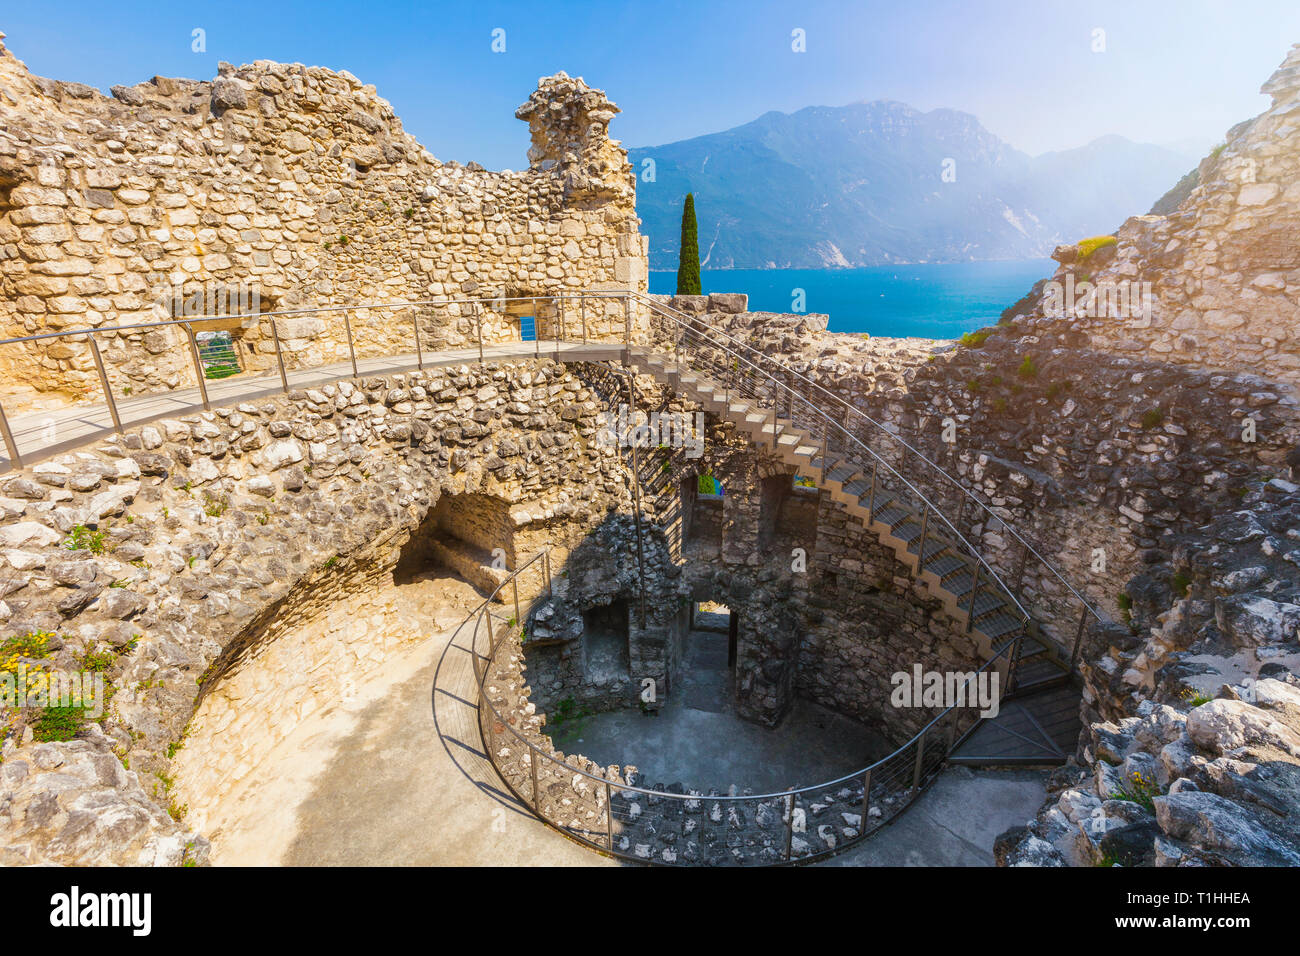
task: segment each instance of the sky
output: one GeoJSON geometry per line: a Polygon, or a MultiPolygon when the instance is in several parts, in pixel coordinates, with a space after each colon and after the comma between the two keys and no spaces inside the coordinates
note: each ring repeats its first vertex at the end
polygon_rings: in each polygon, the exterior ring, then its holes
{"type": "Polygon", "coordinates": [[[688,2],[501,2],[396,0],[289,2],[237,0],[191,5],[148,0],[0,0],[0,28],[8,48],[37,74],[101,87],[142,82],[156,74],[210,79],[220,63],[270,59],[349,70],[391,102],[405,126],[436,157],[500,169],[526,166],[527,127],[512,116],[542,76],[562,69],[606,91],[623,110],[610,129],[626,146],[652,146],[730,128],[768,112],[877,99],[900,100],[923,110],[945,107],[971,112],[991,131],[1028,154],[1072,148],[1111,133],[1199,155],[1221,140],[1229,127],[1268,108],[1259,87],[1300,37],[1300,0],[915,0],[688,2]]]}

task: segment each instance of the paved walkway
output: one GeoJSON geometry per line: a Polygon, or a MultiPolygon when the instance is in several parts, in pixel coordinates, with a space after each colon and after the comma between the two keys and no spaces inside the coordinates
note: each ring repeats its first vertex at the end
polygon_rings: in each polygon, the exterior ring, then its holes
{"type": "MultiPolygon", "coordinates": [[[[474,710],[474,677],[463,630],[435,636],[436,661],[421,664],[357,716],[353,730],[324,758],[311,789],[293,818],[282,821],[290,832],[285,851],[265,860],[243,858],[237,862],[300,865],[407,865],[604,866],[623,865],[576,844],[536,820],[505,789],[483,753],[474,710]]],[[[820,865],[899,865],[976,866],[993,864],[992,843],[999,832],[1030,820],[1044,799],[1043,772],[952,769],[944,773],[904,815],[866,842],[820,865]]]]}
{"type": "MultiPolygon", "coordinates": [[[[8,421],[25,466],[105,438],[114,432],[114,423],[106,402],[12,416],[8,421]]],[[[616,343],[525,342],[484,345],[483,360],[490,361],[564,357],[566,361],[607,361],[619,359],[623,352],[616,343]]],[[[197,387],[127,398],[115,392],[118,415],[124,428],[136,427],[158,419],[188,415],[203,409],[201,392],[197,387]]],[[[205,382],[210,405],[221,407],[264,398],[284,392],[277,368],[266,372],[248,373],[205,382]]],[[[311,388],[354,377],[350,361],[285,372],[290,390],[311,388]]],[[[422,365],[414,351],[405,355],[357,358],[357,375],[363,377],[414,371],[422,365]]],[[[431,368],[478,363],[478,347],[424,353],[422,367],[431,368]]],[[[14,466],[5,448],[0,448],[0,473],[14,466]]]]}

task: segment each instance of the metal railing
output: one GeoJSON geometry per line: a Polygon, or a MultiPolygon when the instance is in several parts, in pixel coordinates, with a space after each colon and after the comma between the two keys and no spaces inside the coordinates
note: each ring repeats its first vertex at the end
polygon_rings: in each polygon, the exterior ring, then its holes
{"type": "Polygon", "coordinates": [[[541,589],[551,595],[549,547],[510,573],[469,617],[479,723],[486,754],[509,790],[543,822],[596,851],[636,862],[672,865],[782,865],[808,863],[839,853],[879,831],[908,807],[937,777],[952,749],[980,722],[977,686],[983,674],[997,672],[998,703],[1015,684],[1022,636],[1007,642],[961,684],[965,703],[943,708],[894,752],[866,766],[822,783],[755,795],[704,794],[698,791],[677,792],[634,784],[609,771],[596,773],[586,767],[591,761],[557,752],[523,689],[521,632],[526,615],[519,610],[517,578],[541,562],[541,589]],[[508,586],[515,593],[515,616],[509,619],[493,609],[508,586]]]}
{"type": "MultiPolygon", "coordinates": [[[[347,346],[339,358],[357,379],[365,350],[351,317],[364,313],[410,310],[414,368],[439,356],[484,361],[493,343],[521,344],[522,335],[495,340],[484,319],[502,312],[508,320],[531,314],[536,321],[532,354],[560,357],[560,344],[617,343],[626,362],[636,347],[672,359],[678,369],[702,368],[718,386],[762,409],[774,443],[799,432],[818,445],[823,481],[835,463],[849,462],[859,470],[869,512],[875,517],[878,502],[897,503],[919,521],[918,567],[924,568],[932,547],[960,552],[974,570],[966,595],[968,626],[995,596],[1014,618],[1014,627],[964,686],[991,668],[999,671],[999,697],[1016,688],[1024,646],[1040,627],[1016,593],[1028,560],[1033,559],[1083,607],[1069,662],[1072,669],[1088,619],[1104,619],[1019,532],[957,480],[907,442],[839,396],[758,349],[642,293],[617,289],[549,295],[464,297],[281,310],[241,317],[252,324],[269,321],[274,367],[258,374],[278,377],[281,390],[290,391],[290,373],[326,365],[295,365],[283,346],[278,319],[334,313],[342,317],[331,344],[347,346]],[[970,535],[963,514],[968,507],[984,524],[994,521],[1022,546],[1018,569],[1009,582],[970,535]],[[422,339],[421,309],[452,309],[472,323],[473,338],[459,349],[422,339]],[[955,520],[936,489],[955,490],[959,506],[955,520]],[[598,328],[589,327],[592,303],[602,303],[598,328]],[[643,332],[632,316],[639,306],[650,318],[643,332]],[[621,330],[613,320],[620,310],[608,310],[610,301],[621,304],[621,330]],[[527,313],[511,305],[529,303],[527,313]]],[[[633,860],[689,864],[689,853],[649,839],[645,820],[675,826],[684,818],[723,816],[713,842],[699,851],[709,862],[776,864],[812,861],[856,843],[889,822],[936,777],[952,747],[981,720],[971,708],[946,707],[896,752],[868,766],[825,783],[755,796],[676,794],[581,770],[556,753],[522,697],[508,698],[510,671],[501,649],[518,644],[523,618],[518,576],[540,562],[543,586],[550,592],[549,549],[512,572],[474,614],[473,651],[481,728],[490,758],[511,790],[543,820],[596,849],[633,860]],[[844,806],[843,825],[824,833],[811,804],[844,806]],[[506,621],[491,608],[508,585],[516,614],[506,621]],[[503,753],[499,741],[515,742],[503,753]]],[[[0,341],[0,346],[17,347],[50,339],[85,338],[114,429],[125,428],[99,341],[103,337],[175,327],[182,332],[203,408],[209,408],[208,377],[196,325],[231,316],[193,316],[149,323],[47,332],[0,341]]],[[[0,426],[13,468],[23,461],[2,407],[0,426]]],[[[391,322],[385,328],[383,355],[391,357],[395,334],[391,322]]]]}
{"type": "MultiPolygon", "coordinates": [[[[197,387],[198,404],[210,410],[209,384],[213,379],[238,378],[242,380],[278,376],[281,391],[290,391],[289,373],[342,364],[354,379],[362,376],[358,358],[391,357],[406,347],[418,370],[441,353],[467,352],[481,362],[495,345],[524,342],[523,325],[527,324],[535,358],[563,344],[616,343],[624,346],[632,337],[634,299],[626,290],[611,290],[524,296],[457,297],[324,306],[238,314],[198,315],[149,322],[58,330],[0,340],[0,348],[19,348],[56,342],[85,344],[94,368],[99,390],[113,430],[121,434],[127,424],[143,424],[138,420],[124,422],[120,407],[125,403],[197,387]],[[172,352],[172,370],[187,368],[194,381],[160,391],[136,392],[132,384],[113,385],[114,371],[105,360],[103,342],[124,336],[173,331],[181,333],[181,340],[153,357],[160,363],[165,352],[172,352]],[[314,338],[331,350],[325,361],[301,365],[285,347],[280,320],[333,315],[335,325],[330,336],[314,338]],[[238,322],[242,333],[267,326],[270,351],[241,357],[232,342],[228,347],[198,340],[208,325],[238,322]],[[451,347],[432,341],[427,321],[438,309],[446,312],[445,318],[467,319],[473,327],[461,346],[451,347]],[[366,355],[367,341],[358,339],[371,326],[353,321],[377,313],[408,312],[397,319],[410,322],[409,334],[401,331],[393,321],[382,323],[379,350],[366,355]],[[264,363],[266,367],[246,367],[250,357],[264,363]]],[[[4,407],[0,404],[0,437],[4,442],[11,469],[22,468],[25,462],[4,407]]]]}
{"type": "MultiPolygon", "coordinates": [[[[972,612],[983,593],[997,591],[1027,626],[1048,635],[1074,668],[1087,623],[1105,619],[1028,538],[957,479],[907,441],[840,396],[749,343],[722,332],[648,294],[622,289],[542,295],[457,297],[277,310],[242,316],[216,315],[190,316],[148,323],[53,331],[0,340],[0,347],[17,347],[54,339],[86,340],[113,428],[120,433],[125,427],[100,343],[104,337],[174,328],[181,331],[203,409],[212,407],[207,384],[212,376],[198,339],[205,323],[236,318],[251,328],[268,323],[273,369],[249,369],[230,378],[278,377],[281,391],[290,391],[289,372],[343,362],[353,378],[361,377],[357,354],[366,355],[356,333],[370,328],[352,316],[409,311],[410,338],[384,322],[380,355],[393,356],[397,342],[413,346],[414,367],[423,369],[426,358],[458,350],[429,348],[429,331],[421,335],[421,317],[440,309],[472,324],[472,335],[459,350],[484,361],[486,348],[506,342],[523,343],[522,319],[530,315],[534,357],[541,358],[544,341],[559,346],[615,341],[628,350],[644,336],[633,320],[634,309],[651,317],[645,335],[651,348],[703,367],[728,390],[771,412],[774,441],[785,426],[796,426],[820,441],[823,480],[832,462],[855,462],[870,479],[873,514],[877,491],[893,495],[916,515],[922,528],[918,560],[923,567],[932,538],[961,553],[974,564],[976,579],[967,599],[972,612]],[[296,365],[283,346],[279,319],[333,314],[341,317],[341,325],[327,341],[338,354],[330,364],[296,365]],[[1020,599],[1020,586],[1028,569],[1063,593],[1062,599],[1077,606],[1077,627],[1073,636],[1052,635],[1043,624],[1046,614],[1030,615],[1020,599]],[[981,544],[993,527],[1006,534],[1020,550],[998,569],[981,544]],[[486,317],[503,318],[502,328],[490,329],[486,317]],[[970,541],[972,527],[980,527],[979,543],[970,541]],[[592,302],[601,321],[592,329],[592,302]],[[610,320],[621,312],[621,330],[610,320]]],[[[23,457],[1,406],[0,429],[12,467],[22,467],[23,457]]],[[[232,352],[226,368],[239,361],[232,352]]]]}
{"type": "Polygon", "coordinates": [[[877,492],[882,482],[902,498],[919,521],[918,567],[924,567],[932,533],[938,543],[963,553],[976,564],[976,579],[966,601],[973,611],[985,586],[1000,592],[1036,635],[1047,636],[1073,672],[1077,663],[1083,636],[1090,623],[1107,620],[1018,529],[983,502],[974,492],[907,441],[840,396],[763,351],[657,299],[638,293],[629,293],[648,307],[652,317],[652,348],[671,356],[678,368],[702,371],[725,388],[724,398],[740,397],[770,411],[771,438],[775,441],[787,423],[809,434],[819,447],[823,481],[831,464],[845,464],[858,471],[869,488],[868,509],[874,516],[877,492]],[[1074,634],[1053,634],[1045,621],[1049,614],[1032,615],[1022,604],[1020,587],[1027,571],[1032,570],[1064,591],[1064,601],[1075,606],[1071,613],[1049,615],[1074,626],[1074,634]],[[995,529],[1006,533],[1020,549],[1007,568],[996,569],[983,548],[969,541],[969,528],[979,526],[981,539],[995,529]],[[955,509],[944,498],[956,498],[955,509]]]}

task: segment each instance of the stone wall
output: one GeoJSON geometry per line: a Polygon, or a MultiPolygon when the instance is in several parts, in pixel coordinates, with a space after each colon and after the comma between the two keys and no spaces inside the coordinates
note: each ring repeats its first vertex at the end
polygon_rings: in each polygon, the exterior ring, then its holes
{"type": "MultiPolygon", "coordinates": [[[[1289,469],[1288,457],[1300,441],[1300,419],[1293,387],[1252,372],[1219,373],[1022,336],[1018,320],[968,344],[875,338],[826,332],[815,317],[709,311],[704,320],[776,358],[881,424],[883,431],[860,421],[855,436],[931,497],[1008,581],[1016,579],[1023,548],[1000,524],[1003,518],[1097,607],[1116,616],[1121,583],[1168,547],[1171,535],[1234,508],[1249,490],[1289,469]],[[889,435],[896,436],[972,491],[997,517],[991,519],[962,502],[956,488],[889,435]]],[[[1081,608],[1057,578],[1032,556],[1025,564],[1020,590],[1031,610],[1072,638],[1081,608]]]]}
{"type": "MultiPolygon", "coordinates": [[[[137,393],[195,384],[185,333],[176,328],[113,332],[112,328],[168,318],[174,296],[211,304],[216,290],[257,293],[261,312],[362,302],[397,302],[459,297],[546,296],[574,290],[646,289],[646,249],[634,208],[634,179],[623,148],[607,134],[617,108],[601,92],[561,73],[545,78],[516,115],[529,122],[533,141],[526,170],[498,172],[438,160],[406,133],[387,101],[347,72],[264,61],[237,67],[224,63],[212,82],[157,77],[143,84],[114,87],[111,99],[88,87],[34,76],[0,43],[0,333],[7,338],[88,326],[106,330],[100,341],[113,385],[137,393]]],[[[374,355],[414,351],[417,319],[426,349],[462,346],[476,342],[476,320],[469,305],[352,313],[357,352],[374,355]]],[[[97,377],[84,339],[53,339],[0,350],[0,369],[10,386],[99,398],[97,377]]],[[[278,333],[290,368],[346,359],[347,333],[339,312],[278,318],[278,333]]],[[[542,303],[487,306],[482,317],[487,340],[518,339],[519,315],[537,313],[543,335],[562,320],[577,336],[577,306],[542,303]]],[[[245,316],[197,328],[230,330],[243,368],[275,367],[270,319],[245,316]]],[[[586,318],[591,337],[624,335],[623,303],[592,300],[586,318]]]]}
{"type": "Polygon", "coordinates": [[[1018,308],[1024,316],[1017,324],[1025,334],[1055,338],[1069,336],[1074,342],[1117,354],[1230,373],[1243,369],[1294,385],[1300,382],[1300,253],[1294,240],[1300,226],[1300,52],[1298,43],[1260,90],[1273,100],[1268,111],[1227,131],[1225,142],[1201,162],[1196,173],[1197,185],[1169,216],[1133,216],[1117,231],[1117,243],[1086,256],[1087,248],[1066,247],[1056,252],[1063,265],[1054,279],[1063,286],[1070,275],[1079,295],[1055,301],[1042,286],[1018,308]],[[1123,283],[1150,283],[1151,308],[1110,308],[1095,287],[1107,283],[1120,290],[1123,283]]]}
{"type": "MultiPolygon", "coordinates": [[[[442,495],[481,494],[512,501],[517,524],[527,515],[572,526],[572,536],[628,503],[626,478],[616,454],[595,445],[597,401],[570,369],[544,362],[458,368],[351,382],[149,425],[10,477],[1,486],[0,554],[6,565],[0,614],[10,636],[46,631],[54,635],[30,666],[75,673],[94,655],[114,691],[107,716],[67,743],[38,744],[21,712],[6,711],[3,748],[6,799],[0,801],[7,861],[166,862],[203,858],[206,842],[162,808],[211,805],[216,779],[207,768],[244,769],[267,744],[254,733],[224,735],[221,723],[246,710],[257,727],[316,705],[310,680],[276,644],[316,630],[327,638],[337,605],[365,614],[364,597],[392,569],[400,548],[442,495]],[[193,745],[194,776],[174,777],[171,756],[193,745]],[[471,394],[485,421],[470,430],[456,402],[471,394]],[[64,763],[94,771],[73,786],[57,774],[64,763]],[[76,808],[91,798],[103,809],[90,818],[76,808]],[[199,697],[203,719],[183,737],[199,697]],[[564,419],[555,409],[572,407],[577,413],[564,419]]],[[[349,633],[336,650],[352,666],[364,668],[386,635],[349,633]]]]}

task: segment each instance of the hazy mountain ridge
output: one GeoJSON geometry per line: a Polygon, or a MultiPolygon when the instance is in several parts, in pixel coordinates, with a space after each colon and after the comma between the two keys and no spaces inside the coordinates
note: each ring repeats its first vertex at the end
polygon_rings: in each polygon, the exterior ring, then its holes
{"type": "Polygon", "coordinates": [[[740,127],[661,146],[630,149],[629,155],[640,177],[645,159],[655,160],[655,181],[638,180],[637,209],[651,242],[651,268],[676,268],[681,204],[686,191],[695,192],[702,263],[708,268],[863,266],[889,263],[1037,257],[1047,254],[1056,244],[1115,229],[1127,216],[1145,212],[1195,161],[1171,150],[1108,135],[1080,148],[1030,157],[1000,140],[970,114],[945,108],[924,112],[894,101],[872,101],[840,107],[809,107],[790,114],[771,111],[740,127]],[[944,161],[954,160],[955,181],[943,182],[944,161]]]}

